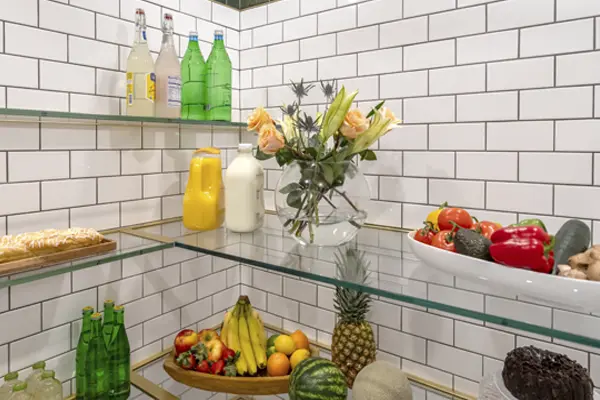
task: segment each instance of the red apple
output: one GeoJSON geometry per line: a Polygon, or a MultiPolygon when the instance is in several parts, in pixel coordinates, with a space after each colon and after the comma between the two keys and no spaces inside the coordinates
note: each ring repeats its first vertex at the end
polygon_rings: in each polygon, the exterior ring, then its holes
{"type": "Polygon", "coordinates": [[[205,344],[215,339],[220,339],[220,338],[217,332],[213,329],[203,329],[198,333],[199,341],[205,344]]]}
{"type": "Polygon", "coordinates": [[[197,333],[193,330],[187,329],[178,333],[175,339],[174,344],[177,356],[178,355],[187,351],[188,351],[195,345],[199,342],[199,338],[197,333]]]}
{"type": "Polygon", "coordinates": [[[218,339],[214,339],[205,344],[205,346],[208,354],[207,359],[211,362],[216,362],[220,360],[222,355],[223,350],[225,347],[223,343],[218,339]]]}

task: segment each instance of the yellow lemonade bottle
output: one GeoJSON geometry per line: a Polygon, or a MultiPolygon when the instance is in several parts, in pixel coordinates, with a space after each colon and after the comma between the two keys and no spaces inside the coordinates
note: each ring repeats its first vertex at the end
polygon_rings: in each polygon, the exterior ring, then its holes
{"type": "Polygon", "coordinates": [[[224,204],[224,197],[222,179],[222,167],[220,155],[220,150],[216,148],[202,148],[195,151],[190,164],[190,171],[185,193],[183,200],[183,223],[186,228],[192,230],[211,230],[219,228],[223,224],[225,215],[224,204]]]}

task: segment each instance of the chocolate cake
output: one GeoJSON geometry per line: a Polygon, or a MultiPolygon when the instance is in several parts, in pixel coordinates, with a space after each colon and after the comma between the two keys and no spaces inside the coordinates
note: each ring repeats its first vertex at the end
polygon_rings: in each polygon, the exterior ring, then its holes
{"type": "Polygon", "coordinates": [[[586,369],[566,356],[531,346],[515,348],[513,351],[509,352],[505,360],[502,376],[505,385],[512,395],[519,400],[593,400],[593,383],[586,369]]]}

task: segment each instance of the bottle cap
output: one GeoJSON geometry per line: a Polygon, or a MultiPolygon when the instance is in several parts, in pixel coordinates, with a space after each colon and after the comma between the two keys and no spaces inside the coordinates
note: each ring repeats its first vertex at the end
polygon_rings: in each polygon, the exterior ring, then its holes
{"type": "Polygon", "coordinates": [[[246,143],[240,143],[238,146],[238,151],[243,153],[247,153],[252,151],[253,147],[252,144],[246,143]]]}
{"type": "Polygon", "coordinates": [[[94,313],[91,317],[92,320],[101,320],[102,316],[100,313],[94,313]]]}
{"type": "Polygon", "coordinates": [[[173,20],[173,16],[171,14],[167,13],[164,14],[164,19],[167,20],[173,20]]]}
{"type": "Polygon", "coordinates": [[[88,313],[92,313],[93,315],[94,309],[94,308],[90,306],[87,306],[83,308],[82,311],[83,314],[88,313]]]}
{"type": "Polygon", "coordinates": [[[4,377],[4,382],[18,379],[18,372],[8,372],[4,377]]]}
{"type": "Polygon", "coordinates": [[[114,305],[114,301],[110,299],[108,299],[104,301],[104,302],[105,307],[108,303],[109,306],[110,304],[114,305]]]}
{"type": "Polygon", "coordinates": [[[21,383],[20,383],[14,386],[13,385],[12,391],[14,392],[23,391],[27,389],[27,383],[25,382],[21,383]]]}
{"type": "Polygon", "coordinates": [[[143,9],[139,8],[137,8],[136,11],[136,15],[145,15],[145,11],[143,9]]]}
{"type": "Polygon", "coordinates": [[[114,307],[114,311],[117,313],[124,312],[124,307],[123,305],[119,305],[114,307]]]}
{"type": "Polygon", "coordinates": [[[55,371],[50,370],[48,371],[44,371],[41,376],[42,379],[53,378],[55,377],[55,371]]]}
{"type": "Polygon", "coordinates": [[[46,365],[45,361],[38,361],[32,365],[32,369],[44,369],[46,365]]]}

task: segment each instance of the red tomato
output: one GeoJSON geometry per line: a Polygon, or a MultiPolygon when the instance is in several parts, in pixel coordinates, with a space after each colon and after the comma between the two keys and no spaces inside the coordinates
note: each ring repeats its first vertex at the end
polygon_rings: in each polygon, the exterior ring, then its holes
{"type": "Polygon", "coordinates": [[[435,232],[428,226],[426,226],[422,228],[418,230],[417,230],[414,236],[414,239],[419,242],[430,245],[435,234],[435,232]]]}
{"type": "Polygon", "coordinates": [[[502,226],[498,223],[487,221],[480,221],[482,222],[478,222],[473,225],[472,229],[479,233],[488,239],[490,239],[493,233],[502,228],[502,226]]]}
{"type": "Polygon", "coordinates": [[[473,220],[469,213],[465,210],[460,208],[444,208],[438,217],[438,223],[440,231],[445,230],[451,230],[456,228],[452,223],[453,222],[459,226],[464,228],[469,229],[473,226],[473,220]]]}
{"type": "Polygon", "coordinates": [[[455,252],[454,235],[453,231],[449,230],[444,230],[439,232],[433,237],[432,242],[432,246],[445,250],[452,252],[455,252]]]}

